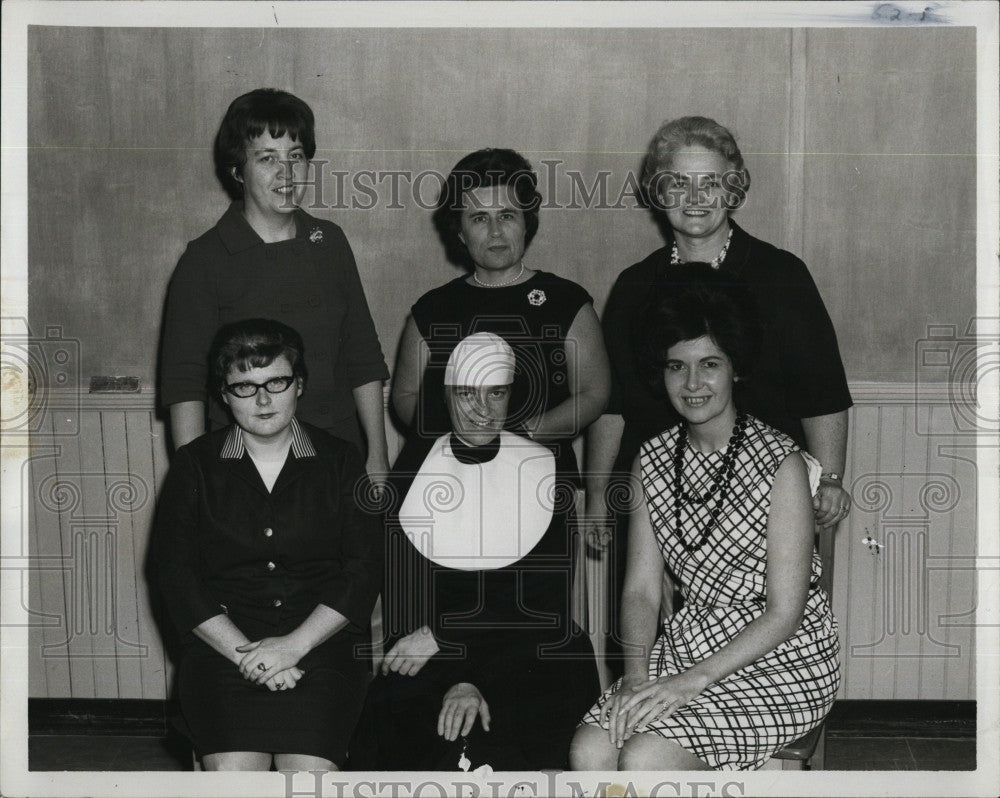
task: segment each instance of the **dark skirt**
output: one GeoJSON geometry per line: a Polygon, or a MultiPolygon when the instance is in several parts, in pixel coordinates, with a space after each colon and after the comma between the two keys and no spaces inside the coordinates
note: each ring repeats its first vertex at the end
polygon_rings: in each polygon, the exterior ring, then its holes
{"type": "Polygon", "coordinates": [[[298,663],[304,674],[294,689],[274,692],[245,680],[235,665],[204,643],[196,639],[186,647],[179,668],[179,695],[182,713],[198,755],[237,751],[310,755],[324,758],[341,767],[345,759],[348,745],[364,703],[370,672],[367,660],[355,654],[355,647],[362,641],[358,636],[340,633],[311,651],[298,663]]]}

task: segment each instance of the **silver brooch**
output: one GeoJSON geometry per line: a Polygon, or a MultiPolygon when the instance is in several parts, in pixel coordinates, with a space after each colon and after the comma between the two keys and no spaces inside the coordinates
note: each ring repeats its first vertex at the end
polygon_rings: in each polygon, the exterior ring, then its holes
{"type": "Polygon", "coordinates": [[[315,243],[320,243],[323,239],[323,233],[321,229],[316,227],[310,231],[309,238],[310,242],[315,243]]]}
{"type": "Polygon", "coordinates": [[[534,289],[528,293],[527,298],[529,303],[533,306],[540,306],[546,302],[547,298],[545,292],[540,289],[534,289]]]}

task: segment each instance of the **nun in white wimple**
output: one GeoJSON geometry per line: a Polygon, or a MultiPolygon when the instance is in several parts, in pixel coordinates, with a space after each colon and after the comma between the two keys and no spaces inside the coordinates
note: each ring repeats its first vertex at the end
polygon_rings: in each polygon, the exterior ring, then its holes
{"type": "Polygon", "coordinates": [[[591,641],[571,620],[573,488],[549,449],[504,429],[515,355],[501,337],[482,332],[463,339],[452,353],[445,371],[445,392],[452,430],[436,440],[422,463],[397,463],[390,480],[395,505],[388,514],[386,579],[383,592],[385,656],[371,690],[359,736],[352,747],[352,766],[362,769],[401,770],[450,770],[488,765],[495,770],[566,769],[568,749],[578,718],[600,692],[591,641]]]}

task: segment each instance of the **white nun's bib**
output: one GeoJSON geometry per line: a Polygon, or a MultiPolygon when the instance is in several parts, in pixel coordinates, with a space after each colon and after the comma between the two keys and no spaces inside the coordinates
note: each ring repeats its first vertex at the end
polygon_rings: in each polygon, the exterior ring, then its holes
{"type": "Polygon", "coordinates": [[[426,558],[441,566],[463,570],[485,570],[502,568],[520,560],[536,546],[548,528],[553,516],[556,481],[554,456],[547,448],[502,430],[499,451],[493,459],[485,463],[461,463],[450,447],[450,432],[435,441],[412,483],[398,513],[400,525],[414,547],[426,558]]]}

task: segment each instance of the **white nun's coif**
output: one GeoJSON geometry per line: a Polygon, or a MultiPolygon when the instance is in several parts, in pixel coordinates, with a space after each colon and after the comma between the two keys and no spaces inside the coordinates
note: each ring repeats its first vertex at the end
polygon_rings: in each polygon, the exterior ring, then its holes
{"type": "Polygon", "coordinates": [[[493,333],[481,332],[465,337],[453,350],[446,366],[443,385],[452,386],[483,387],[505,385],[513,383],[515,359],[512,349],[503,338],[493,333]]]}

